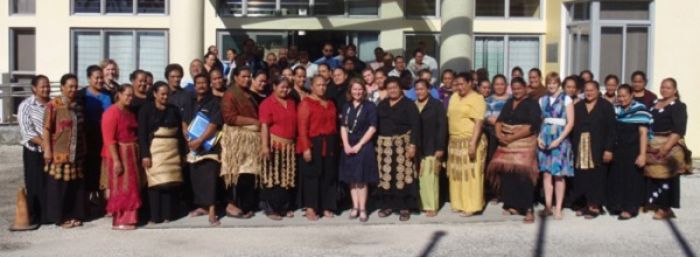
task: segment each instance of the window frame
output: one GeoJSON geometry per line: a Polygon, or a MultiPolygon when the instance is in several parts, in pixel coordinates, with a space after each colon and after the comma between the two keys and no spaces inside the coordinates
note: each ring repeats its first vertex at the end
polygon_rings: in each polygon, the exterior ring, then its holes
{"type": "Polygon", "coordinates": [[[650,81],[652,80],[654,64],[654,35],[655,27],[653,22],[655,19],[655,0],[637,0],[640,2],[648,2],[649,6],[649,18],[646,20],[600,19],[601,4],[600,0],[580,0],[570,2],[562,3],[564,7],[562,15],[566,16],[565,22],[562,23],[563,31],[562,37],[566,47],[565,52],[567,53],[561,61],[566,74],[571,74],[581,72],[572,70],[574,65],[570,53],[574,53],[578,49],[573,49],[573,43],[572,36],[569,32],[570,28],[574,27],[578,28],[588,26],[589,32],[589,60],[588,67],[596,76],[603,77],[608,74],[601,74],[601,58],[600,54],[602,35],[602,29],[606,27],[616,27],[624,29],[623,30],[622,65],[621,74],[616,74],[620,79],[621,83],[626,83],[630,79],[626,77],[626,54],[627,46],[625,41],[628,28],[647,28],[647,56],[646,73],[650,81]],[[574,20],[574,5],[579,3],[589,3],[589,20],[574,20]]]}
{"type": "Polygon", "coordinates": [[[9,0],[8,3],[8,15],[11,16],[32,16],[36,15],[36,7],[37,5],[36,0],[34,0],[34,12],[30,13],[13,12],[14,8],[15,10],[15,5],[17,0],[9,0]]]}
{"type": "Polygon", "coordinates": [[[170,0],[164,0],[164,8],[163,13],[143,13],[138,11],[138,0],[132,0],[132,13],[119,13],[107,12],[106,1],[108,0],[100,0],[100,11],[95,13],[87,12],[75,12],[75,0],[70,0],[70,16],[101,16],[105,15],[110,16],[169,16],[170,8],[170,0]]]}
{"type": "MultiPolygon", "coordinates": [[[[74,27],[70,27],[70,40],[69,44],[70,50],[70,71],[77,75],[82,71],[77,70],[77,56],[75,51],[76,39],[76,34],[83,32],[98,32],[100,37],[100,46],[101,60],[108,58],[107,39],[106,35],[109,33],[131,32],[132,36],[133,49],[132,50],[132,56],[135,69],[140,69],[139,64],[140,59],[138,39],[139,33],[146,32],[158,32],[163,33],[164,41],[164,47],[166,55],[165,60],[165,66],[170,62],[169,42],[170,44],[169,35],[169,29],[163,28],[152,29],[118,28],[96,28],[74,27]]],[[[150,71],[155,74],[160,71],[150,71]]],[[[132,71],[128,71],[129,74],[132,71]]]]}
{"type": "MultiPolygon", "coordinates": [[[[511,38],[518,38],[537,39],[538,43],[537,62],[537,68],[542,69],[542,58],[543,34],[504,34],[490,33],[480,34],[474,33],[474,39],[472,45],[474,59],[476,59],[476,45],[477,37],[498,37],[503,38],[503,47],[504,45],[503,54],[503,66],[504,70],[494,73],[491,71],[488,72],[492,76],[497,74],[501,74],[506,75],[508,78],[510,74],[510,42],[511,38]]],[[[474,69],[478,69],[473,63],[474,69]]],[[[520,66],[518,63],[514,66],[520,66]]]]}
{"type": "MultiPolygon", "coordinates": [[[[436,19],[441,18],[442,15],[441,10],[441,0],[434,0],[436,5],[436,10],[434,14],[435,15],[411,15],[406,12],[406,7],[409,1],[416,1],[414,0],[404,0],[403,3],[404,17],[408,19],[436,19]]],[[[472,1],[474,0],[469,0],[472,1]]]]}
{"type": "Polygon", "coordinates": [[[272,18],[276,17],[289,18],[324,17],[334,18],[332,17],[341,18],[376,18],[380,17],[381,9],[381,0],[374,0],[377,4],[377,15],[359,14],[351,14],[349,11],[349,4],[347,0],[344,0],[344,14],[331,14],[329,15],[325,14],[319,15],[313,14],[313,11],[315,0],[308,0],[308,8],[307,15],[293,15],[293,16],[281,14],[282,0],[275,0],[275,7],[274,14],[270,15],[264,14],[248,14],[247,4],[249,0],[241,0],[241,7],[242,11],[241,14],[231,14],[222,11],[222,9],[226,0],[217,0],[216,3],[217,4],[216,9],[217,16],[227,18],[272,18]]]}
{"type": "Polygon", "coordinates": [[[476,14],[477,6],[475,0],[474,7],[474,18],[478,20],[522,20],[526,21],[535,20],[543,20],[546,9],[545,0],[539,0],[539,12],[537,16],[528,17],[514,16],[510,16],[510,4],[511,0],[497,0],[500,1],[504,1],[504,16],[479,16],[476,14]]]}

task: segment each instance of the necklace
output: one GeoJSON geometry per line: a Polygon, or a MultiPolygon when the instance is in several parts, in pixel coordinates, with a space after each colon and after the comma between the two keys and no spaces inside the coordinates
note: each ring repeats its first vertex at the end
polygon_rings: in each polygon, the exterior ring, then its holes
{"type": "MultiPolygon", "coordinates": [[[[354,118],[353,123],[351,127],[348,127],[348,130],[349,134],[353,134],[355,129],[362,110],[363,105],[364,104],[360,103],[358,110],[355,117],[354,118]]],[[[351,104],[349,108],[346,110],[345,119],[345,124],[347,125],[351,125],[348,123],[348,119],[350,112],[350,110],[353,108],[351,104]]]]}

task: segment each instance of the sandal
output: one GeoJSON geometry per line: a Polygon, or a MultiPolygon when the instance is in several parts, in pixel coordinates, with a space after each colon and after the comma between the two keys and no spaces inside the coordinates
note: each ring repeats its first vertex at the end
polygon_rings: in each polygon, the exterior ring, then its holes
{"type": "Polygon", "coordinates": [[[403,222],[408,221],[410,218],[410,212],[406,210],[404,210],[400,211],[400,213],[399,220],[403,222]]]}
{"type": "Polygon", "coordinates": [[[393,210],[389,209],[383,209],[378,212],[378,216],[381,218],[384,218],[390,216],[393,212],[393,210]]]}
{"type": "Polygon", "coordinates": [[[318,217],[314,210],[309,208],[310,209],[306,209],[305,214],[307,220],[312,221],[317,221],[318,219],[318,217]]]}
{"type": "Polygon", "coordinates": [[[269,213],[266,216],[270,219],[275,221],[279,221],[283,219],[282,216],[276,213],[271,213],[273,212],[269,213]]]}
{"type": "Polygon", "coordinates": [[[360,222],[364,223],[368,221],[368,216],[366,212],[366,210],[360,210],[359,219],[360,222]]]}
{"type": "Polygon", "coordinates": [[[323,218],[331,219],[335,217],[334,213],[331,211],[326,210],[325,212],[324,210],[323,218]]]}
{"type": "Polygon", "coordinates": [[[523,222],[526,224],[531,224],[535,222],[535,217],[531,210],[526,213],[524,220],[523,218],[523,222]]]}
{"type": "Polygon", "coordinates": [[[349,215],[349,219],[352,220],[357,219],[359,215],[359,209],[355,208],[352,208],[349,215]]]}
{"type": "Polygon", "coordinates": [[[208,212],[201,208],[197,208],[197,209],[190,212],[189,215],[191,217],[196,217],[203,216],[208,214],[208,212]]]}

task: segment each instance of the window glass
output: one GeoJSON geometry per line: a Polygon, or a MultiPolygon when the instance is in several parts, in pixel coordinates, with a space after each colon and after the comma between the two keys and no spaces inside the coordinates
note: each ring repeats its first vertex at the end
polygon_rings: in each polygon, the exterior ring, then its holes
{"type": "Polygon", "coordinates": [[[421,46],[424,46],[424,50],[426,54],[431,56],[437,59],[437,53],[439,53],[439,43],[437,39],[436,35],[430,34],[425,34],[421,35],[405,35],[405,46],[406,56],[412,56],[413,51],[421,46]]]}
{"type": "Polygon", "coordinates": [[[34,14],[35,12],[35,0],[11,0],[12,2],[12,8],[11,13],[14,14],[34,14]]]}
{"type": "Polygon", "coordinates": [[[533,68],[539,68],[540,60],[540,45],[539,38],[535,37],[509,37],[508,44],[508,63],[509,65],[508,70],[512,70],[516,66],[520,66],[524,71],[528,71],[533,68]]]}
{"type": "Polygon", "coordinates": [[[35,64],[36,60],[35,41],[35,29],[11,29],[14,37],[12,42],[13,46],[13,64],[12,71],[34,71],[36,66],[35,64]]]}
{"type": "Polygon", "coordinates": [[[164,32],[137,32],[138,41],[137,39],[138,47],[138,63],[139,69],[150,71],[154,74],[154,79],[157,80],[164,79],[162,74],[168,62],[167,45],[166,37],[164,32]]]}
{"type": "Polygon", "coordinates": [[[242,0],[221,0],[219,3],[219,7],[218,7],[220,15],[225,16],[238,15],[242,15],[243,11],[242,12],[243,6],[242,0]]]}
{"type": "Polygon", "coordinates": [[[484,68],[488,70],[490,74],[496,74],[504,71],[504,62],[505,58],[504,47],[504,37],[476,37],[475,44],[474,69],[484,68]]]}
{"type": "Polygon", "coordinates": [[[379,33],[358,33],[358,39],[357,37],[358,45],[358,51],[359,51],[358,55],[361,60],[365,62],[370,62],[375,60],[374,49],[379,46],[379,33]]]}
{"type": "Polygon", "coordinates": [[[600,4],[600,18],[604,20],[649,20],[649,2],[645,1],[616,1],[612,2],[606,1],[605,2],[601,1],[600,4]]]}
{"type": "Polygon", "coordinates": [[[644,27],[630,27],[627,28],[625,57],[625,73],[623,81],[630,77],[633,72],[639,70],[647,72],[648,52],[648,28],[644,27]]]}
{"type": "Polygon", "coordinates": [[[577,3],[573,5],[573,20],[589,20],[590,18],[590,3],[584,2],[582,3],[577,3]]]}
{"type": "Polygon", "coordinates": [[[404,8],[405,8],[405,12],[406,16],[437,16],[437,11],[436,0],[406,0],[404,8]]]}
{"type": "MultiPolygon", "coordinates": [[[[540,0],[510,0],[509,3],[510,4],[509,9],[509,17],[540,17],[540,0]]],[[[493,2],[499,2],[498,0],[493,2]]]]}
{"type": "Polygon", "coordinates": [[[623,75],[622,72],[623,46],[623,31],[622,27],[603,27],[601,30],[600,62],[600,76],[601,78],[610,74],[615,75],[619,77],[623,75]]]}
{"type": "Polygon", "coordinates": [[[106,12],[109,13],[133,13],[133,0],[110,0],[105,2],[106,12]]]}
{"type": "Polygon", "coordinates": [[[476,16],[489,17],[505,17],[505,0],[475,0],[476,8],[476,16]]]}
{"type": "Polygon", "coordinates": [[[138,13],[165,13],[165,0],[138,0],[138,10],[137,8],[138,13]]]}
{"type": "MultiPolygon", "coordinates": [[[[120,71],[124,72],[124,74],[127,74],[135,69],[134,56],[135,45],[134,47],[133,32],[108,32],[106,35],[106,40],[107,58],[115,60],[119,66],[120,71]]],[[[120,77],[120,82],[126,82],[125,77],[120,77]]]]}
{"type": "Polygon", "coordinates": [[[100,31],[81,31],[75,33],[74,46],[73,44],[74,62],[74,71],[78,77],[81,85],[87,84],[87,81],[85,71],[88,66],[97,64],[102,60],[100,31]]]}
{"type": "Polygon", "coordinates": [[[73,11],[76,13],[100,13],[100,0],[74,0],[73,3],[73,11]]]}
{"type": "Polygon", "coordinates": [[[285,1],[281,1],[281,5],[280,14],[283,16],[306,16],[310,15],[309,10],[309,0],[287,0],[285,1]]]}
{"type": "Polygon", "coordinates": [[[378,15],[379,4],[379,0],[347,0],[348,8],[348,14],[353,15],[378,15]]]}
{"type": "Polygon", "coordinates": [[[315,15],[343,15],[344,13],[345,5],[343,0],[314,0],[313,13],[315,15]]]}

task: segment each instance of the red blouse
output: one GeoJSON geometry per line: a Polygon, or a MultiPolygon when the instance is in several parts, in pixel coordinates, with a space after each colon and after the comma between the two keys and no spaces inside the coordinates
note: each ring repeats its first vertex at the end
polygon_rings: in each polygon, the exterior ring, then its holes
{"type": "Polygon", "coordinates": [[[297,129],[297,111],[295,102],[290,99],[286,100],[286,106],[285,108],[275,96],[271,96],[264,100],[259,107],[259,119],[261,123],[267,125],[271,134],[287,139],[293,139],[296,137],[297,129]]]}
{"type": "Polygon", "coordinates": [[[326,106],[324,107],[319,100],[316,100],[310,97],[305,97],[298,106],[298,127],[297,150],[298,154],[304,152],[312,147],[311,138],[320,136],[337,135],[336,118],[336,108],[332,101],[326,99],[326,106]]]}
{"type": "Polygon", "coordinates": [[[111,155],[109,149],[110,146],[115,144],[136,142],[138,140],[137,133],[137,127],[138,127],[135,115],[127,109],[120,110],[116,105],[111,105],[103,114],[101,124],[103,143],[101,154],[102,157],[111,159],[111,155]]]}

